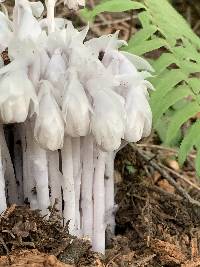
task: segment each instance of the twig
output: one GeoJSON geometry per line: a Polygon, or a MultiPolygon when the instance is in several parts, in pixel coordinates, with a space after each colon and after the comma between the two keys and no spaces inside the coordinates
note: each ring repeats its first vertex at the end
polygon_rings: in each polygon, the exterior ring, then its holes
{"type": "Polygon", "coordinates": [[[165,170],[170,172],[176,176],[176,177],[181,179],[185,181],[185,182],[193,187],[199,191],[200,191],[200,187],[195,184],[189,180],[189,178],[183,175],[182,175],[168,167],[160,163],[159,162],[159,166],[165,169],[165,170]]]}
{"type": "MultiPolygon", "coordinates": [[[[178,150],[173,148],[166,147],[158,145],[148,144],[149,143],[146,143],[142,144],[137,144],[137,147],[142,147],[146,148],[144,147],[155,149],[161,150],[165,150],[166,151],[174,154],[178,154],[178,150]]],[[[194,159],[196,156],[191,154],[188,154],[188,158],[189,157],[194,159]]]]}
{"type": "Polygon", "coordinates": [[[155,254],[151,254],[153,255],[149,255],[145,257],[144,257],[141,259],[136,261],[131,265],[130,266],[134,267],[147,266],[148,263],[149,265],[149,262],[157,255],[155,254]]]}
{"type": "Polygon", "coordinates": [[[0,237],[0,242],[4,248],[6,252],[8,259],[10,266],[11,264],[11,259],[9,254],[9,250],[7,246],[2,237],[0,237]]]}
{"type": "Polygon", "coordinates": [[[148,189],[159,194],[160,196],[161,194],[163,198],[165,198],[175,201],[181,201],[182,199],[183,198],[179,196],[168,192],[164,190],[157,186],[153,185],[154,186],[148,186],[148,189]]]}
{"type": "Polygon", "coordinates": [[[182,187],[178,185],[174,179],[161,167],[153,160],[150,160],[152,159],[148,156],[144,154],[146,153],[143,151],[141,152],[135,145],[131,144],[129,144],[133,149],[135,151],[150,165],[162,175],[177,191],[187,202],[195,206],[196,206],[200,207],[200,202],[192,198],[182,187]]]}
{"type": "MultiPolygon", "coordinates": [[[[132,17],[126,17],[128,18],[124,18],[108,21],[96,23],[93,24],[93,27],[106,26],[112,25],[115,24],[122,23],[128,21],[130,21],[132,18],[132,17]]],[[[136,18],[137,18],[137,16],[133,16],[133,18],[136,18]]]]}
{"type": "Polygon", "coordinates": [[[14,211],[16,207],[16,204],[12,204],[7,210],[0,215],[0,221],[3,219],[7,219],[14,211]]]}

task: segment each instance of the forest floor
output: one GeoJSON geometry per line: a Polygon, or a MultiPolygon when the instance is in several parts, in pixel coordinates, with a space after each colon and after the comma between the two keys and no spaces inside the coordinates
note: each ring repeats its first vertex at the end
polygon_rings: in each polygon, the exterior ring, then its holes
{"type": "MultiPolygon", "coordinates": [[[[200,183],[196,177],[194,165],[195,153],[190,154],[183,168],[178,165],[177,158],[177,149],[163,147],[153,133],[149,138],[136,145],[128,145],[118,153],[115,163],[115,180],[117,209],[116,214],[116,236],[112,237],[108,235],[106,255],[104,256],[94,253],[88,240],[78,239],[69,235],[66,228],[62,227],[56,212],[56,206],[51,208],[51,214],[48,220],[40,215],[38,211],[32,211],[27,207],[19,207],[12,205],[5,213],[0,216],[0,267],[73,267],[77,266],[104,267],[152,267],[167,266],[196,267],[200,266],[200,183]]],[[[91,26],[90,36],[98,36],[120,30],[120,37],[126,40],[139,28],[134,13],[100,15],[91,26]]],[[[178,9],[186,18],[196,32],[200,35],[200,8],[192,1],[188,1],[174,1],[178,9]]],[[[83,24],[82,19],[59,5],[58,0],[57,13],[71,19],[81,28],[83,24]]],[[[88,0],[91,8],[95,1],[88,0]]]]}
{"type": "Polygon", "coordinates": [[[176,160],[177,151],[152,143],[152,139],[137,145],[128,145],[117,155],[115,166],[116,201],[118,208],[116,214],[116,236],[107,239],[107,248],[105,257],[92,252],[90,244],[87,240],[74,238],[68,234],[67,229],[62,227],[56,211],[56,206],[52,208],[49,220],[40,216],[39,212],[31,210],[27,207],[17,207],[13,204],[0,218],[0,262],[0,266],[41,267],[72,267],[76,266],[121,267],[131,266],[138,267],[147,266],[152,267],[169,266],[195,267],[200,266],[200,185],[195,176],[193,161],[195,156],[191,154],[183,169],[180,169],[176,160]]]}

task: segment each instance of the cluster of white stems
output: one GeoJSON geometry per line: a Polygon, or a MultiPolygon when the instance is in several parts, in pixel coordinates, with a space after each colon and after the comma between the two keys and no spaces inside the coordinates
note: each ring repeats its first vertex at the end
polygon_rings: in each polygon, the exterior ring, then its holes
{"type": "MultiPolygon", "coordinates": [[[[31,209],[40,209],[43,214],[48,214],[48,207],[58,200],[58,208],[64,219],[64,223],[69,222],[69,232],[73,235],[90,238],[94,251],[105,253],[105,232],[106,228],[113,232],[115,225],[114,212],[115,208],[114,197],[114,180],[113,175],[115,153],[122,147],[122,142],[135,142],[150,134],[152,121],[150,108],[148,102],[148,88],[152,88],[151,84],[145,79],[152,70],[151,66],[143,59],[125,52],[121,52],[117,49],[126,43],[118,39],[118,33],[85,41],[88,30],[88,26],[80,32],[74,28],[71,22],[60,18],[54,18],[54,0],[50,0],[46,3],[47,9],[47,18],[41,18],[44,8],[42,2],[28,2],[28,0],[16,0],[11,21],[6,14],[0,11],[0,51],[7,49],[10,63],[4,66],[3,59],[0,63],[0,198],[0,212],[4,211],[10,203],[22,205],[25,199],[29,201],[31,209]],[[14,144],[12,160],[7,147],[5,131],[5,124],[14,124],[14,144]]],[[[84,5],[84,1],[66,0],[70,8],[75,8],[79,5],[84,5]]]]}

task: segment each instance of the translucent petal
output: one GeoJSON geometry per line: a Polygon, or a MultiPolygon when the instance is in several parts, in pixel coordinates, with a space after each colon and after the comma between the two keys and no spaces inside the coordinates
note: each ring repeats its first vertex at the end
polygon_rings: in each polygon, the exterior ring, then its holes
{"type": "Polygon", "coordinates": [[[20,122],[24,122],[28,114],[30,101],[32,100],[34,104],[34,111],[37,111],[37,98],[35,94],[34,88],[31,82],[28,78],[25,72],[19,70],[19,71],[9,73],[3,77],[0,81],[0,103],[1,119],[6,123],[20,122]]]}
{"type": "Polygon", "coordinates": [[[63,2],[67,5],[69,9],[77,10],[80,4],[80,6],[85,6],[85,0],[66,0],[63,2]]]}
{"type": "Polygon", "coordinates": [[[42,2],[38,1],[36,2],[30,2],[30,4],[32,11],[33,15],[38,18],[41,16],[44,10],[44,4],[43,6],[42,2]]]}
{"type": "Polygon", "coordinates": [[[117,33],[106,35],[104,35],[98,38],[93,38],[85,43],[86,47],[88,47],[93,52],[96,57],[98,57],[100,52],[104,52],[109,51],[115,49],[117,49],[123,45],[127,45],[127,43],[123,40],[118,40],[118,37],[119,31],[115,32],[117,33]]]}
{"type": "Polygon", "coordinates": [[[62,52],[61,49],[56,49],[49,62],[45,75],[44,74],[45,79],[49,80],[54,86],[53,91],[53,93],[55,97],[59,104],[61,103],[61,99],[63,94],[63,91],[65,80],[66,65],[64,60],[62,56],[62,52]]]}
{"type": "Polygon", "coordinates": [[[138,87],[130,89],[128,95],[127,93],[125,108],[126,106],[127,117],[126,122],[125,139],[129,142],[135,142],[139,141],[142,137],[145,137],[149,135],[151,131],[152,121],[152,115],[150,107],[148,101],[147,101],[144,88],[142,86],[138,86],[138,87]]]}
{"type": "MultiPolygon", "coordinates": [[[[64,29],[66,24],[67,24],[67,20],[62,18],[56,18],[54,19],[55,23],[55,28],[56,30],[60,30],[64,29]]],[[[48,28],[48,23],[47,18],[43,18],[45,19],[41,19],[39,22],[40,26],[42,29],[47,28],[48,28]]]]}
{"type": "Polygon", "coordinates": [[[97,144],[101,147],[106,151],[113,151],[119,148],[120,144],[121,144],[121,140],[124,136],[125,118],[125,112],[123,104],[123,99],[111,90],[98,90],[93,97],[93,107],[94,111],[92,115],[91,126],[92,132],[96,140],[97,144]]]}
{"type": "Polygon", "coordinates": [[[27,10],[23,10],[23,11],[20,17],[20,21],[19,25],[17,29],[17,35],[20,40],[25,40],[23,39],[29,38],[33,40],[37,40],[41,33],[41,28],[38,21],[37,20],[32,14],[33,13],[28,12],[27,10]]]}
{"type": "Polygon", "coordinates": [[[145,70],[150,72],[154,72],[154,70],[150,64],[144,59],[136,55],[123,51],[119,52],[124,55],[138,70],[145,70]]]}
{"type": "Polygon", "coordinates": [[[137,70],[135,66],[120,52],[115,50],[111,50],[107,52],[106,52],[102,60],[102,63],[107,67],[113,71],[111,72],[115,75],[120,74],[128,74],[135,75],[137,74],[137,70]]]}
{"type": "Polygon", "coordinates": [[[90,105],[82,84],[79,82],[77,74],[75,70],[74,69],[70,69],[68,75],[68,81],[66,82],[65,89],[65,94],[63,99],[62,110],[63,115],[66,123],[66,128],[65,130],[67,134],[73,137],[84,136],[88,134],[89,133],[90,117],[90,105]]]}
{"type": "Polygon", "coordinates": [[[33,62],[29,68],[29,77],[33,84],[34,84],[35,88],[37,88],[41,75],[41,63],[39,53],[38,53],[34,59],[33,62]]]}
{"type": "Polygon", "coordinates": [[[12,31],[12,25],[11,21],[9,21],[7,17],[1,12],[0,13],[0,40],[1,52],[6,48],[8,47],[8,43],[9,44],[13,34],[12,31]]]}
{"type": "Polygon", "coordinates": [[[47,53],[43,48],[40,52],[40,60],[41,64],[40,68],[41,74],[41,78],[44,79],[44,76],[48,66],[50,59],[47,53]]]}
{"type": "Polygon", "coordinates": [[[38,96],[39,100],[39,112],[36,118],[34,131],[34,135],[39,144],[44,148],[47,149],[54,151],[58,149],[62,148],[63,144],[64,132],[64,121],[63,121],[61,112],[51,92],[52,90],[52,86],[48,81],[44,80],[41,83],[38,96]]]}

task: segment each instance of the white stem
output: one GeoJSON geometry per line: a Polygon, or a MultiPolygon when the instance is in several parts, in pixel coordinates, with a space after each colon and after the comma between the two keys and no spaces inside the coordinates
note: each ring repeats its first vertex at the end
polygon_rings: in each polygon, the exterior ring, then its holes
{"type": "MultiPolygon", "coordinates": [[[[48,172],[47,155],[45,150],[41,148],[40,147],[34,139],[33,134],[32,124],[31,123],[27,123],[26,133],[27,141],[27,151],[29,156],[30,154],[29,170],[28,174],[30,182],[35,181],[37,194],[38,207],[41,211],[42,215],[46,215],[50,213],[49,212],[48,208],[50,204],[49,194],[48,181],[48,172]]],[[[30,201],[32,201],[32,199],[35,206],[35,198],[31,197],[30,201]]]]}
{"type": "Polygon", "coordinates": [[[71,137],[66,136],[64,140],[64,145],[62,151],[62,164],[63,178],[62,185],[63,189],[64,209],[64,221],[65,225],[69,220],[69,233],[73,235],[77,234],[76,233],[75,228],[75,216],[76,218],[75,209],[75,192],[73,174],[73,169],[72,148],[72,144],[71,137]]]}
{"type": "MultiPolygon", "coordinates": [[[[7,206],[6,200],[5,187],[5,183],[4,174],[2,158],[2,144],[0,141],[0,214],[4,211],[6,210],[7,206]]],[[[1,126],[1,131],[3,130],[1,126]]]]}
{"type": "Polygon", "coordinates": [[[5,171],[5,179],[8,195],[8,204],[13,204],[11,203],[19,204],[18,197],[17,189],[17,185],[15,175],[13,166],[9,151],[7,146],[4,134],[3,126],[1,124],[0,126],[0,141],[2,145],[1,150],[2,148],[2,157],[3,167],[5,171]]]}
{"type": "Polygon", "coordinates": [[[23,170],[23,185],[24,199],[29,199],[29,191],[28,174],[28,161],[27,144],[26,132],[26,128],[25,124],[22,124],[20,128],[21,139],[22,145],[22,158],[23,166],[22,164],[23,170]]]}
{"type": "Polygon", "coordinates": [[[93,250],[100,253],[104,254],[105,252],[105,192],[104,183],[105,163],[106,153],[100,150],[98,152],[98,157],[95,164],[94,183],[93,193],[94,205],[94,221],[93,242],[93,250]]]}
{"type": "Polygon", "coordinates": [[[41,211],[42,214],[45,215],[49,213],[48,206],[49,208],[50,202],[49,196],[48,179],[48,172],[47,157],[46,152],[44,149],[40,148],[38,144],[33,140],[33,149],[32,160],[31,165],[32,163],[32,168],[31,168],[35,179],[36,185],[37,196],[38,206],[41,211]]]}
{"type": "Polygon", "coordinates": [[[75,221],[76,225],[76,236],[81,237],[80,220],[80,194],[81,178],[81,174],[82,170],[81,166],[80,147],[80,139],[79,137],[77,138],[72,138],[72,147],[73,165],[73,174],[74,178],[75,194],[75,207],[76,217],[75,221]]]}
{"type": "Polygon", "coordinates": [[[24,204],[24,200],[23,183],[23,175],[22,151],[21,139],[19,131],[20,130],[18,126],[15,126],[14,129],[14,162],[15,174],[17,182],[18,190],[18,198],[20,205],[22,205],[24,204]]]}
{"type": "Polygon", "coordinates": [[[93,186],[94,164],[93,153],[93,137],[90,135],[83,138],[83,149],[82,158],[83,170],[82,174],[81,193],[81,199],[82,219],[82,223],[83,235],[89,237],[92,241],[93,231],[93,202],[92,198],[93,186]]]}
{"type": "Polygon", "coordinates": [[[47,14],[48,28],[48,32],[51,33],[55,31],[55,23],[54,14],[55,2],[57,1],[53,0],[46,0],[47,2],[47,14]]]}
{"type": "Polygon", "coordinates": [[[114,234],[115,228],[115,219],[114,212],[115,208],[114,195],[114,158],[115,156],[113,152],[109,152],[106,159],[105,179],[105,201],[106,217],[107,227],[107,231],[111,233],[108,234],[114,234]]]}
{"type": "Polygon", "coordinates": [[[62,213],[62,203],[61,184],[61,174],[59,170],[59,155],[58,151],[49,151],[48,154],[48,164],[49,176],[49,180],[51,191],[51,205],[53,206],[57,198],[57,205],[56,207],[59,211],[60,216],[62,213]]]}
{"type": "Polygon", "coordinates": [[[34,188],[36,187],[36,183],[32,165],[33,145],[33,138],[32,127],[30,122],[27,122],[23,124],[23,130],[22,132],[24,136],[23,137],[23,142],[22,140],[23,148],[23,175],[24,195],[26,200],[27,198],[30,203],[30,207],[35,210],[35,207],[38,207],[38,202],[36,205],[37,200],[36,196],[34,192],[34,188]]]}

